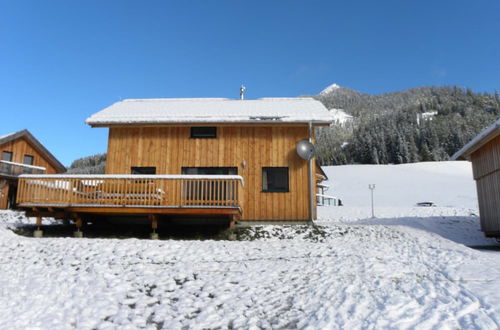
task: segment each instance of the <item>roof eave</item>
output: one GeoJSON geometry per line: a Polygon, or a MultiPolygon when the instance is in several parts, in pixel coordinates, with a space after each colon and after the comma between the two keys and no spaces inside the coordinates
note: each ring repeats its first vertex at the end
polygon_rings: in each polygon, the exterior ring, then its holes
{"type": "Polygon", "coordinates": [[[495,123],[478,134],[475,138],[470,141],[462,148],[454,154],[451,158],[453,160],[461,160],[465,159],[470,160],[471,153],[473,153],[489,142],[497,136],[500,135],[500,123],[495,123]]]}
{"type": "Polygon", "coordinates": [[[108,121],[98,122],[86,121],[86,125],[87,124],[92,127],[107,127],[116,126],[135,125],[139,126],[144,125],[152,126],[171,125],[227,125],[250,124],[265,124],[267,125],[272,124],[281,125],[279,124],[292,125],[305,125],[311,123],[316,126],[325,126],[332,125],[335,121],[325,120],[315,120],[293,121],[267,120],[247,120],[245,121],[212,121],[214,122],[206,121],[190,121],[156,122],[144,121],[128,122],[108,121]]]}

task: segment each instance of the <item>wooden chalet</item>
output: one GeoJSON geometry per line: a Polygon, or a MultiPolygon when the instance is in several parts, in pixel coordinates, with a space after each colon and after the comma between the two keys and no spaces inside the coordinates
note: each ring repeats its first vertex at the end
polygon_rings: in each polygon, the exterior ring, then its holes
{"type": "Polygon", "coordinates": [[[103,215],[125,216],[132,215],[151,217],[154,229],[159,219],[172,217],[219,217],[233,223],[237,220],[246,221],[307,221],[315,218],[316,173],[317,169],[313,159],[305,160],[299,157],[296,151],[298,141],[306,140],[314,143],[314,127],[331,124],[332,118],[329,112],[320,102],[310,98],[266,98],[254,100],[241,100],[210,98],[194,99],[133,99],[121,101],[89,117],[85,122],[91,126],[109,128],[106,169],[105,175],[26,175],[21,178],[18,196],[20,206],[28,210],[29,215],[42,216],[71,217],[78,220],[103,215]]]}
{"type": "Polygon", "coordinates": [[[18,177],[22,174],[52,174],[65,172],[66,168],[27,130],[23,130],[18,132],[0,136],[0,150],[1,154],[0,165],[0,209],[5,209],[15,207],[16,203],[16,194],[18,183],[18,177]]]}
{"type": "Polygon", "coordinates": [[[481,228],[486,236],[496,237],[500,237],[500,118],[497,121],[483,131],[454,155],[451,159],[467,159],[472,162],[473,174],[476,184],[478,196],[481,224],[481,228]]]}

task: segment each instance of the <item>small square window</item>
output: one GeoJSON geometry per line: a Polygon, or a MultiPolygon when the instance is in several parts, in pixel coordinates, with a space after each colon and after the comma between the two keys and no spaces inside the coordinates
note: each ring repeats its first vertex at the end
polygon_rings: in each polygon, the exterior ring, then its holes
{"type": "Polygon", "coordinates": [[[3,151],[2,154],[2,160],[7,161],[12,161],[13,157],[13,153],[8,151],[3,151]]]}
{"type": "Polygon", "coordinates": [[[30,155],[24,155],[24,158],[23,163],[27,165],[33,165],[34,163],[34,156],[30,155]]]}
{"type": "Polygon", "coordinates": [[[131,174],[148,175],[155,175],[156,173],[156,167],[131,167],[131,174]]]}
{"type": "Polygon", "coordinates": [[[216,138],[216,127],[191,127],[191,138],[216,138]]]}
{"type": "Polygon", "coordinates": [[[262,192],[289,192],[289,182],[288,167],[262,167],[262,192]]]}

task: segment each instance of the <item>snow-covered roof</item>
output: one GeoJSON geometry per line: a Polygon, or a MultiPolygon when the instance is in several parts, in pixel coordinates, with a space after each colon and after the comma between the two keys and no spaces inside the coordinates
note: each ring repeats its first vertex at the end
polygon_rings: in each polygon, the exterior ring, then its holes
{"type": "Polygon", "coordinates": [[[452,160],[456,160],[460,158],[468,158],[473,152],[477,150],[482,146],[487,143],[500,134],[500,118],[495,122],[486,128],[482,131],[461,149],[452,156],[452,160]]]}
{"type": "Polygon", "coordinates": [[[3,135],[0,136],[0,140],[1,140],[17,133],[18,132],[15,132],[11,133],[3,135]]]}
{"type": "Polygon", "coordinates": [[[178,99],[174,98],[154,99],[129,99],[118,102],[89,117],[85,122],[92,126],[103,126],[119,124],[157,124],[180,123],[298,123],[329,124],[333,122],[333,117],[320,101],[308,97],[300,98],[264,98],[252,100],[240,100],[221,98],[190,98],[178,99]]]}
{"type": "Polygon", "coordinates": [[[20,131],[0,136],[0,145],[2,145],[15,140],[22,137],[28,140],[40,153],[44,155],[47,161],[55,168],[57,172],[65,172],[66,170],[65,166],[61,163],[26,129],[20,131]]]}

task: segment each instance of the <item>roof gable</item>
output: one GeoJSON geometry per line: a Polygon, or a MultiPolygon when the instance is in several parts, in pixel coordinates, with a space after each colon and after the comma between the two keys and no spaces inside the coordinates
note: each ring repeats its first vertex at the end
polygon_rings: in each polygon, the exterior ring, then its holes
{"type": "Polygon", "coordinates": [[[59,172],[65,172],[66,170],[65,166],[56,159],[27,129],[24,130],[12,133],[6,135],[0,136],[0,146],[15,140],[22,138],[24,138],[36,148],[40,153],[44,155],[49,163],[59,172]]]}
{"type": "Polygon", "coordinates": [[[92,126],[105,126],[119,124],[161,124],[184,123],[302,123],[329,124],[333,122],[333,117],[320,101],[309,98],[265,98],[253,100],[239,100],[220,98],[187,98],[183,99],[169,98],[162,99],[130,99],[118,102],[89,117],[85,122],[92,126]]]}

